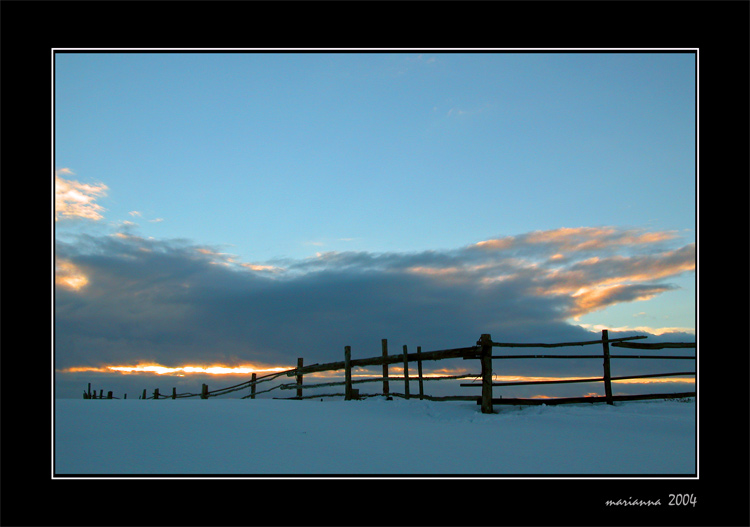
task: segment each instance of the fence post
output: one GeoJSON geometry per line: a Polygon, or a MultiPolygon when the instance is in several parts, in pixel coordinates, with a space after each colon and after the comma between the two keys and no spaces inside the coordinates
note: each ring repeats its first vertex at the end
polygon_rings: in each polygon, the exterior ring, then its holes
{"type": "Polygon", "coordinates": [[[296,377],[297,389],[296,391],[298,399],[302,397],[302,393],[303,375],[299,371],[303,366],[303,358],[298,358],[297,363],[298,372],[296,377]]]}
{"type": "Polygon", "coordinates": [[[172,394],[172,398],[173,400],[176,399],[176,387],[173,387],[172,394]]]}
{"type": "Polygon", "coordinates": [[[351,346],[345,346],[345,400],[351,400],[352,396],[352,389],[351,366],[351,346]]]}
{"type": "Polygon", "coordinates": [[[108,391],[107,399],[112,399],[113,397],[113,393],[112,391],[108,391]]]}
{"type": "Polygon", "coordinates": [[[251,387],[251,394],[250,398],[255,400],[256,386],[257,373],[252,373],[251,382],[252,382],[251,387]]]}
{"type": "Polygon", "coordinates": [[[145,400],[146,398],[146,389],[143,390],[142,399],[145,400]]]}
{"type": "Polygon", "coordinates": [[[409,399],[410,397],[409,383],[408,368],[407,345],[403,345],[403,361],[404,379],[405,385],[404,389],[405,399],[409,399]]]}
{"type": "Polygon", "coordinates": [[[207,384],[202,384],[202,391],[200,397],[202,399],[208,399],[208,388],[207,384]]]}
{"type": "MultiPolygon", "coordinates": [[[[383,392],[388,401],[392,399],[389,395],[388,367],[388,363],[384,361],[382,366],[383,374],[383,392]]],[[[387,359],[388,355],[388,350],[387,339],[382,339],[381,343],[382,349],[382,355],[383,359],[387,359]]]]}
{"type": "Polygon", "coordinates": [[[602,332],[603,356],[603,367],[606,402],[609,405],[613,405],[611,382],[610,357],[608,339],[608,330],[604,329],[602,332]]]}
{"type": "Polygon", "coordinates": [[[492,350],[492,340],[490,334],[482,334],[477,344],[481,346],[480,359],[481,363],[482,379],[481,413],[493,413],[492,396],[492,350]]]}
{"type": "Polygon", "coordinates": [[[91,399],[91,383],[88,383],[88,397],[86,398],[91,399]]]}
{"type": "MultiPolygon", "coordinates": [[[[419,400],[423,400],[424,395],[423,384],[423,377],[422,362],[421,358],[418,358],[418,375],[419,395],[419,400]]],[[[417,346],[417,353],[418,357],[421,355],[421,346],[417,346]]]]}
{"type": "Polygon", "coordinates": [[[154,399],[157,400],[158,400],[160,393],[159,395],[159,390],[157,387],[154,391],[154,399]]]}

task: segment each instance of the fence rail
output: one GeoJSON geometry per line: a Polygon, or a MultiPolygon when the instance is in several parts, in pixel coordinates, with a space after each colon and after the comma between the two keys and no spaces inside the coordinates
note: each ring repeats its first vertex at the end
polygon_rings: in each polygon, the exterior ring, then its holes
{"type": "MultiPolygon", "coordinates": [[[[647,336],[635,336],[609,339],[607,330],[602,330],[602,337],[598,340],[558,343],[511,343],[493,342],[490,334],[483,334],[475,346],[423,352],[419,346],[414,354],[404,345],[400,354],[388,355],[388,339],[381,339],[381,356],[352,359],[350,346],[344,346],[344,361],[304,366],[303,358],[298,358],[297,367],[261,376],[254,373],[249,381],[210,391],[205,383],[200,393],[177,393],[174,387],[169,395],[160,393],[156,388],[149,397],[144,389],[140,399],[173,399],[195,397],[205,399],[249,389],[250,393],[241,397],[253,399],[258,395],[276,390],[296,390],[296,395],[285,399],[306,399],[316,397],[343,397],[348,400],[377,396],[413,398],[441,401],[477,401],[483,413],[493,413],[493,404],[559,404],[603,401],[610,405],[616,401],[697,396],[695,391],[669,394],[612,395],[611,381],[676,376],[695,375],[697,372],[687,371],[620,376],[611,376],[611,359],[669,359],[684,360],[695,359],[695,356],[647,355],[611,355],[608,346],[645,350],[655,350],[669,348],[696,348],[695,343],[632,343],[647,336]],[[501,382],[493,382],[492,361],[505,359],[603,359],[603,376],[567,379],[501,382]],[[579,383],[604,382],[605,396],[531,399],[505,398],[493,398],[493,387],[579,383]],[[481,372],[457,375],[424,376],[422,362],[457,358],[480,361],[481,372]],[[493,348],[518,348],[522,347],[551,348],[593,345],[602,345],[602,354],[580,355],[529,354],[515,355],[492,355],[493,348]],[[424,382],[464,379],[463,378],[481,379],[481,383],[460,383],[461,387],[482,387],[480,396],[462,395],[436,396],[424,394],[424,382]],[[308,374],[344,370],[344,380],[309,384],[304,384],[304,375],[308,374]],[[352,379],[352,368],[382,366],[382,375],[364,379],[352,379]],[[382,392],[373,394],[360,394],[355,384],[382,382],[382,392]],[[303,395],[303,390],[312,390],[343,385],[344,393],[303,395]],[[259,384],[276,380],[281,377],[295,377],[294,382],[277,384],[260,391],[256,388],[259,384]],[[392,364],[403,365],[403,376],[389,376],[388,366],[392,364]],[[403,382],[404,392],[391,392],[393,382],[403,382]],[[409,375],[409,362],[417,363],[417,378],[409,375]],[[411,395],[410,384],[413,380],[418,383],[419,391],[417,396],[411,395]]],[[[96,391],[92,393],[90,383],[84,399],[96,399],[96,391]]],[[[110,390],[106,398],[116,399],[110,390]]],[[[100,390],[99,399],[105,398],[100,390]]]]}

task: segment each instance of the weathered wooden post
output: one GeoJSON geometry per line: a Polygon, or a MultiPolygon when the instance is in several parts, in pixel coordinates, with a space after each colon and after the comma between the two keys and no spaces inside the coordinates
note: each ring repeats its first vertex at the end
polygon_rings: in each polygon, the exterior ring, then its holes
{"type": "Polygon", "coordinates": [[[612,396],[610,362],[610,357],[608,339],[608,330],[602,330],[603,358],[604,379],[606,403],[609,405],[614,405],[612,396]]]}
{"type": "MultiPolygon", "coordinates": [[[[421,358],[418,358],[418,375],[419,395],[419,400],[423,400],[424,395],[423,384],[423,377],[422,362],[421,358]]],[[[421,355],[421,346],[417,346],[417,353],[418,357],[421,355]]]]}
{"type": "Polygon", "coordinates": [[[99,399],[103,399],[103,389],[100,389],[99,399]]]}
{"type": "Polygon", "coordinates": [[[176,387],[173,387],[172,394],[172,398],[173,400],[176,399],[176,387]]]}
{"type": "Polygon", "coordinates": [[[299,372],[303,366],[303,358],[297,358],[297,364],[298,372],[296,376],[296,381],[297,387],[296,391],[297,395],[297,399],[302,397],[302,393],[303,375],[299,372]]]}
{"type": "Polygon", "coordinates": [[[157,400],[158,400],[160,395],[159,393],[159,389],[157,387],[154,391],[154,399],[157,400]]]}
{"type": "Polygon", "coordinates": [[[256,389],[256,384],[257,375],[256,373],[252,373],[251,382],[252,382],[251,387],[251,393],[250,397],[251,399],[255,399],[256,389]]]}
{"type": "Polygon", "coordinates": [[[492,396],[492,350],[492,340],[490,334],[482,334],[477,344],[481,346],[480,356],[482,375],[482,385],[481,408],[481,413],[493,413],[492,396]]]}
{"type": "Polygon", "coordinates": [[[112,399],[113,397],[113,393],[112,391],[108,391],[107,399],[112,399]]]}
{"type": "Polygon", "coordinates": [[[146,396],[146,389],[143,389],[142,398],[144,401],[147,397],[146,396]]]}
{"type": "Polygon", "coordinates": [[[344,361],[345,365],[345,400],[351,400],[352,396],[352,389],[351,366],[351,346],[345,346],[345,357],[344,361]]]}
{"type": "Polygon", "coordinates": [[[384,360],[382,367],[383,373],[383,392],[388,401],[392,399],[389,395],[388,367],[387,361],[388,355],[388,350],[387,339],[382,339],[381,343],[382,349],[382,356],[384,360]]]}
{"type": "Polygon", "coordinates": [[[410,399],[408,368],[407,345],[403,345],[403,364],[405,388],[405,399],[410,399]]]}
{"type": "Polygon", "coordinates": [[[200,397],[202,399],[208,399],[208,388],[207,384],[202,384],[202,391],[200,397]]]}

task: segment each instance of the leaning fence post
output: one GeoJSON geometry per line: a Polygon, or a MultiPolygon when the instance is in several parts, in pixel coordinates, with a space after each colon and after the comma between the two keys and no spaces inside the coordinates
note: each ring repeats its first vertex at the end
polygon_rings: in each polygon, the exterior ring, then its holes
{"type": "Polygon", "coordinates": [[[389,395],[388,367],[387,359],[388,357],[388,350],[387,339],[382,339],[381,343],[382,349],[382,356],[384,360],[382,367],[383,373],[383,392],[387,399],[392,399],[389,395]]]}
{"type": "Polygon", "coordinates": [[[251,393],[250,398],[255,400],[256,386],[257,373],[252,373],[251,382],[252,382],[251,387],[251,393]]]}
{"type": "Polygon", "coordinates": [[[298,372],[296,377],[297,389],[296,391],[298,399],[302,397],[302,393],[303,375],[299,372],[303,366],[303,358],[297,358],[297,364],[298,372]]]}
{"type": "Polygon", "coordinates": [[[344,359],[345,367],[345,400],[351,400],[352,396],[352,389],[351,366],[351,346],[345,346],[345,361],[344,359]]]}
{"type": "Polygon", "coordinates": [[[405,388],[405,399],[410,399],[408,368],[407,345],[403,345],[403,362],[405,388]]]}
{"type": "Polygon", "coordinates": [[[614,405],[613,401],[611,383],[610,358],[608,339],[608,330],[604,329],[602,332],[603,356],[603,363],[605,392],[606,402],[609,405],[614,405]]]}
{"type": "Polygon", "coordinates": [[[418,366],[418,374],[419,396],[419,400],[423,400],[424,395],[423,384],[423,378],[422,361],[419,357],[421,354],[421,346],[417,346],[418,366]]]}
{"type": "Polygon", "coordinates": [[[492,340],[490,334],[482,334],[477,344],[481,346],[480,359],[481,363],[482,377],[481,413],[493,413],[492,396],[492,340]]]}

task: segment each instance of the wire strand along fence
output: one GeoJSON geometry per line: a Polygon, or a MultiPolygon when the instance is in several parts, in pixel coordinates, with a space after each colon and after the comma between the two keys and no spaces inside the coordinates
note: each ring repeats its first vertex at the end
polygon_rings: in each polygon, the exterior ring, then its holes
{"type": "MultiPolygon", "coordinates": [[[[388,339],[381,339],[381,356],[358,359],[352,359],[350,346],[344,346],[344,361],[304,366],[304,358],[298,358],[297,367],[260,376],[254,373],[249,381],[210,391],[204,383],[200,393],[177,393],[174,387],[171,394],[162,394],[156,388],[150,396],[145,389],[139,399],[175,399],[195,397],[206,399],[244,390],[251,390],[241,399],[254,399],[258,395],[277,390],[296,390],[296,396],[278,398],[298,400],[325,397],[343,397],[348,400],[377,396],[427,399],[438,401],[477,401],[483,413],[492,413],[494,404],[510,405],[588,403],[603,401],[610,405],[617,401],[649,399],[695,397],[696,391],[666,394],[612,395],[612,381],[676,376],[697,375],[694,371],[655,373],[612,377],[611,372],[611,359],[660,359],[695,360],[696,356],[650,355],[614,355],[610,353],[610,347],[646,350],[656,350],[668,348],[696,348],[696,343],[637,343],[629,341],[647,338],[644,335],[609,339],[607,330],[603,330],[600,340],[560,343],[509,343],[493,342],[490,334],[483,334],[475,346],[424,352],[418,347],[416,353],[409,353],[406,344],[399,355],[388,355],[388,339]],[[567,379],[532,381],[494,382],[493,359],[602,359],[603,376],[567,379]],[[493,397],[493,387],[574,383],[585,383],[604,382],[605,396],[529,399],[493,397]],[[457,375],[424,376],[422,365],[423,361],[437,361],[445,359],[480,360],[481,372],[457,375]],[[576,355],[537,354],[527,355],[492,355],[494,347],[509,347],[552,348],[595,345],[602,345],[602,354],[576,355]],[[481,383],[460,383],[461,387],[482,388],[481,395],[464,395],[432,396],[424,393],[424,382],[464,379],[481,379],[481,383]],[[303,384],[305,374],[344,370],[344,380],[311,384],[303,384]],[[352,369],[382,365],[382,375],[363,379],[352,379],[352,369]],[[362,394],[354,384],[382,383],[382,392],[362,394]],[[344,392],[303,395],[303,390],[328,388],[341,385],[344,392]],[[258,391],[257,386],[283,377],[295,377],[295,381],[264,386],[258,391]],[[402,365],[403,375],[395,377],[388,374],[390,364],[402,365]],[[409,363],[417,362],[417,377],[409,377],[409,363]],[[390,391],[393,382],[403,382],[404,392],[390,391]],[[418,394],[412,396],[409,385],[414,380],[418,385],[418,394]]],[[[97,399],[96,392],[91,392],[91,384],[83,395],[85,399],[97,399]]],[[[116,399],[110,390],[107,399],[116,399]]],[[[98,399],[104,398],[102,389],[98,399]]]]}

